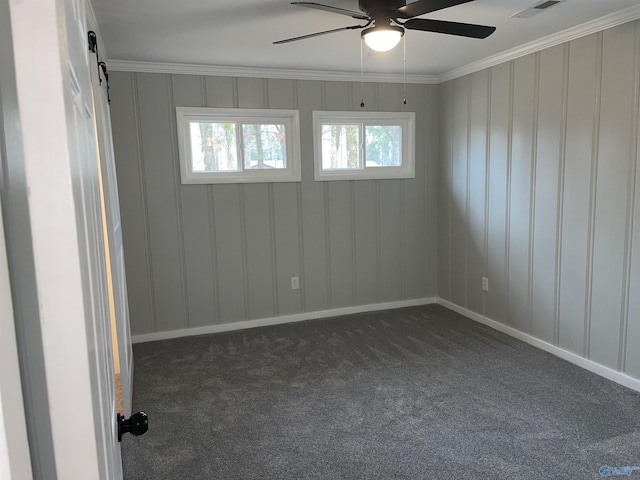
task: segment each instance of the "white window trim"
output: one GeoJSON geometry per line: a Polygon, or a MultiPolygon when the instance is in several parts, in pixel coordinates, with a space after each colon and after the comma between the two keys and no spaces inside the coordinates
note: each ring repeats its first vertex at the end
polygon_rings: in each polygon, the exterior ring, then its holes
{"type": "MultiPolygon", "coordinates": [[[[328,111],[313,111],[314,172],[316,181],[349,180],[415,178],[415,112],[358,112],[328,111]],[[402,129],[402,151],[403,165],[398,167],[365,167],[359,170],[338,170],[328,171],[322,169],[321,127],[322,123],[356,123],[364,126],[371,125],[400,125],[402,129]]],[[[361,156],[363,148],[361,144],[360,148],[361,156]]]]}
{"type": "MultiPolygon", "coordinates": [[[[301,182],[300,139],[299,114],[298,110],[266,109],[209,108],[203,107],[176,107],[177,126],[181,179],[182,184],[211,184],[244,183],[295,182],[301,182]],[[277,123],[285,125],[286,137],[287,169],[275,169],[245,170],[238,172],[193,172],[191,162],[191,146],[189,125],[191,121],[218,122],[277,123]]],[[[241,135],[237,135],[238,142],[242,142],[241,135]]],[[[238,151],[241,152],[241,145],[237,145],[238,151]]],[[[239,155],[239,162],[243,158],[239,155]]]]}

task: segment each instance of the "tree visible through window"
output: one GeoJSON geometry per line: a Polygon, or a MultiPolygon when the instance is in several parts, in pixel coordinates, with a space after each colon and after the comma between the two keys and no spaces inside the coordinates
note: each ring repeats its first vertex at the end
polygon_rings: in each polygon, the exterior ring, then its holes
{"type": "Polygon", "coordinates": [[[371,167],[381,166],[379,167],[401,166],[402,162],[402,152],[401,150],[402,136],[401,126],[366,126],[365,129],[366,142],[365,146],[366,166],[371,167]]]}
{"type": "Polygon", "coordinates": [[[268,168],[286,168],[285,131],[284,125],[270,124],[268,125],[256,124],[250,125],[243,125],[243,136],[245,168],[255,168],[259,169],[268,168]]]}
{"type": "Polygon", "coordinates": [[[236,149],[236,137],[235,124],[229,123],[211,123],[191,122],[192,158],[192,167],[194,172],[209,172],[238,171],[238,163],[236,149]]]}
{"type": "Polygon", "coordinates": [[[322,126],[322,148],[323,152],[322,159],[324,169],[339,169],[360,168],[360,159],[359,148],[360,142],[359,125],[340,125],[330,124],[322,126]]]}

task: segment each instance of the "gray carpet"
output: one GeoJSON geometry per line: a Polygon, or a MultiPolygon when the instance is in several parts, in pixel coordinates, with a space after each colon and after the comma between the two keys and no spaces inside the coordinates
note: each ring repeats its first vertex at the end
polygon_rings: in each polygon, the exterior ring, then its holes
{"type": "MultiPolygon", "coordinates": [[[[150,428],[144,437],[125,436],[122,445],[125,479],[275,479],[279,480],[326,479],[600,479],[600,466],[640,466],[640,394],[588,372],[512,338],[434,305],[134,345],[135,375],[134,409],[148,412],[150,428]]],[[[640,478],[640,470],[630,476],[640,478]]]]}

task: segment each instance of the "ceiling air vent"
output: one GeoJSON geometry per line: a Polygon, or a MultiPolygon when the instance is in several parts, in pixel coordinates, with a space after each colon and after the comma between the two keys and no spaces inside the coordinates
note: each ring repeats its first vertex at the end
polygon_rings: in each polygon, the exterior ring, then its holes
{"type": "Polygon", "coordinates": [[[548,0],[550,1],[546,1],[543,3],[535,6],[534,8],[537,9],[543,10],[553,6],[561,2],[558,0],[548,0]]]}
{"type": "Polygon", "coordinates": [[[518,13],[514,14],[511,18],[528,18],[538,14],[560,3],[562,3],[566,0],[546,0],[518,13]]]}

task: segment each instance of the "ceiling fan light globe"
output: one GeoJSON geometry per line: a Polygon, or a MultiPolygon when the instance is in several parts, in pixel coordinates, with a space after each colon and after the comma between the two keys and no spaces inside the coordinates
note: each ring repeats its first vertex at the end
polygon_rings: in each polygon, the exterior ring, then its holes
{"type": "Polygon", "coordinates": [[[362,37],[369,48],[378,52],[385,52],[394,48],[400,41],[404,33],[403,28],[392,26],[387,27],[375,27],[367,29],[362,32],[362,37]]]}

